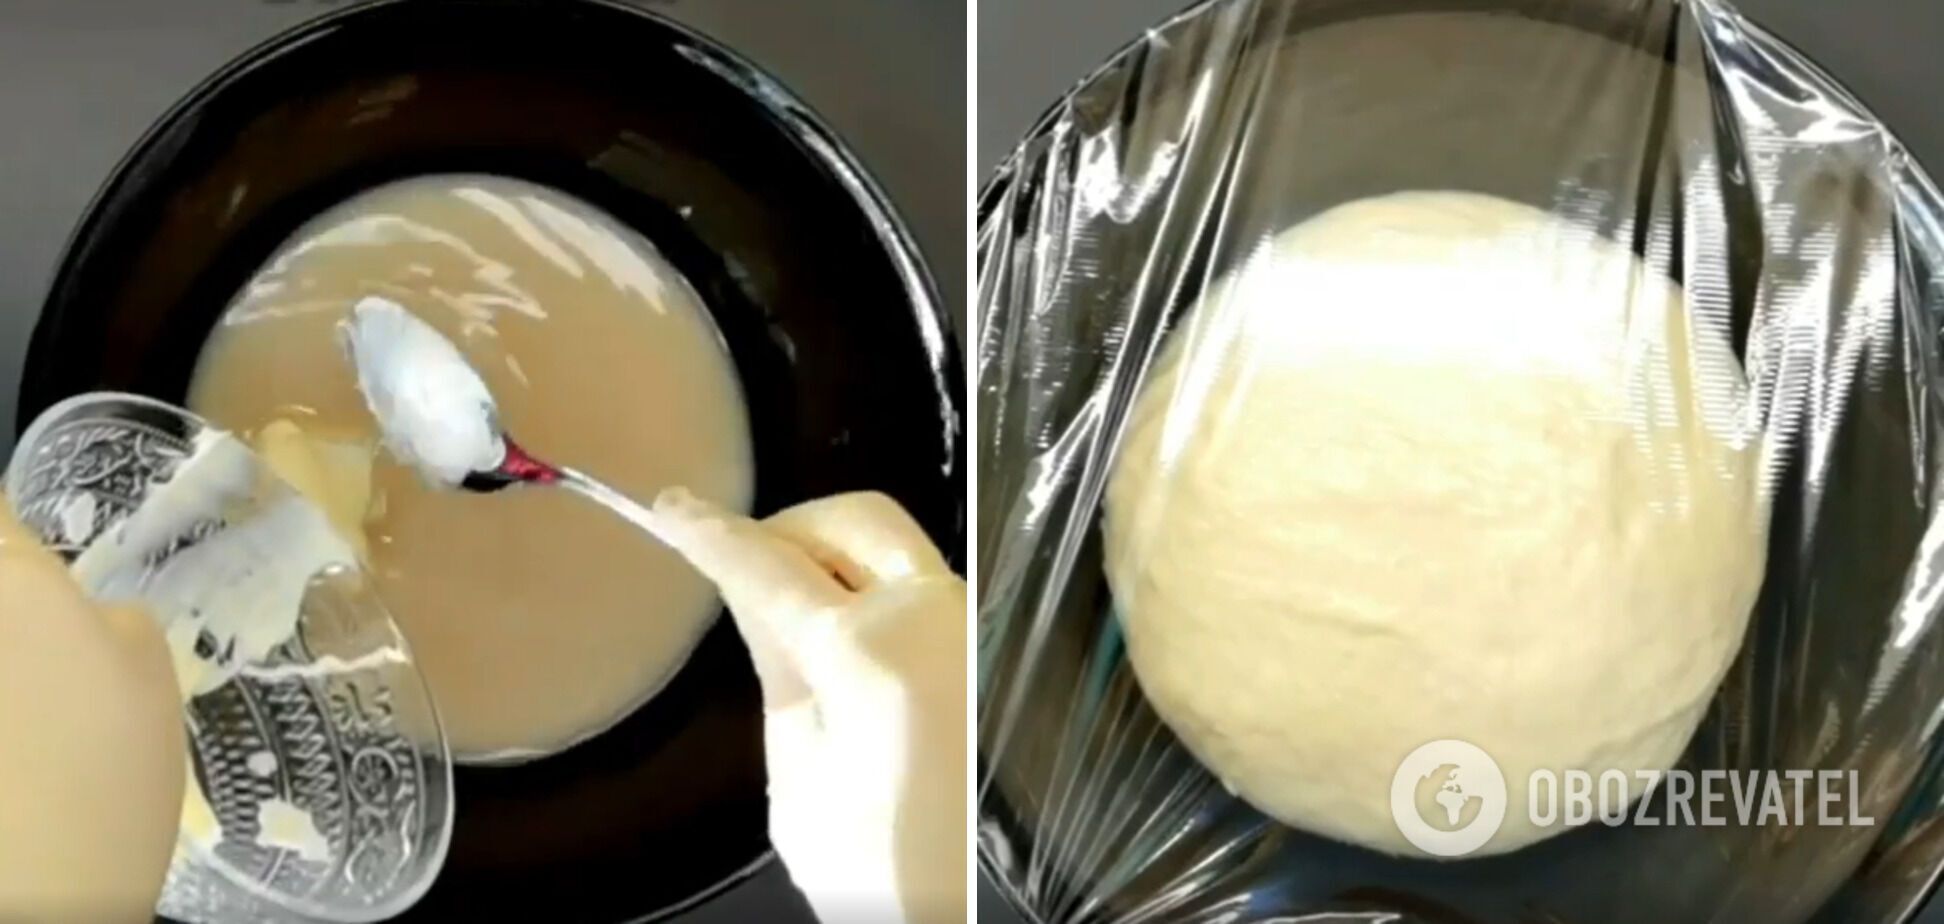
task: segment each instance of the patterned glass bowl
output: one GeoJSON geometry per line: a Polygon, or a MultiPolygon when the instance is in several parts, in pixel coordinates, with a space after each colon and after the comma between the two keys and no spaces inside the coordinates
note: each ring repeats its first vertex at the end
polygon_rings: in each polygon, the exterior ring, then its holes
{"type": "Polygon", "coordinates": [[[185,703],[193,773],[216,819],[216,831],[184,825],[158,912],[184,922],[362,922],[392,918],[424,894],[443,861],[451,829],[451,767],[436,713],[404,640],[358,568],[334,565],[309,574],[294,614],[275,612],[277,596],[225,594],[227,587],[290,563],[274,561],[314,539],[303,530],[329,530],[323,518],[235,438],[167,404],[129,395],[95,393],[56,404],[27,428],[6,474],[5,487],[22,520],[72,563],[86,590],[102,598],[154,600],[167,593],[174,606],[151,606],[170,632],[184,631],[182,599],[212,600],[230,612],[197,611],[203,653],[219,653],[239,639],[251,651],[247,626],[295,622],[260,658],[237,654],[225,680],[185,703]],[[220,569],[184,566],[230,533],[220,569]],[[276,516],[279,542],[260,541],[276,516]],[[109,554],[83,555],[110,542],[109,554]]]}

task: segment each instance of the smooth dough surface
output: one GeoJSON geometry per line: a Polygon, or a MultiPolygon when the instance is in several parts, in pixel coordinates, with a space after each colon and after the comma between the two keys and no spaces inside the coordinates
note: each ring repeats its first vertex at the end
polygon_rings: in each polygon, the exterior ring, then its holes
{"type": "Polygon", "coordinates": [[[1504,824],[1477,855],[1510,851],[1562,831],[1527,821],[1525,784],[1533,769],[1665,770],[1678,759],[1739,646],[1764,567],[1766,506],[1756,485],[1743,373],[1725,338],[1726,320],[1688,311],[1680,287],[1646,267],[1627,248],[1526,206],[1477,194],[1418,192],[1350,202],[1280,234],[1211,291],[1174,332],[1137,399],[1105,499],[1106,568],[1139,682],[1159,714],[1202,762],[1252,805],[1293,826],[1385,852],[1416,855],[1390,815],[1390,780],[1404,757],[1425,742],[1456,738],[1483,748],[1501,766],[1510,792],[1504,824]]]}

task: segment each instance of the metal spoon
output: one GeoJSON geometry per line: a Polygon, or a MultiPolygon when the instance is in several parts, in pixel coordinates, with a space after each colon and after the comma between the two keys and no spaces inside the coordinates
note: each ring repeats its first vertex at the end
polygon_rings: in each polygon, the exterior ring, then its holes
{"type": "Polygon", "coordinates": [[[484,381],[450,340],[395,302],[373,295],[359,301],[341,331],[342,342],[357,374],[359,388],[378,423],[386,449],[436,487],[490,494],[518,484],[557,486],[587,498],[658,539],[665,541],[656,513],[581,471],[543,461],[524,450],[500,425],[497,405],[484,381]]]}

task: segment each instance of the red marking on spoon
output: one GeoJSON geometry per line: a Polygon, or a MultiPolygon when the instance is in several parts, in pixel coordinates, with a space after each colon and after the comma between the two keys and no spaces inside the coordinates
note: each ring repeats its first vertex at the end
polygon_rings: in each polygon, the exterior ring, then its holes
{"type": "Polygon", "coordinates": [[[498,471],[508,477],[521,482],[540,484],[551,484],[560,480],[562,476],[560,470],[532,456],[509,439],[505,441],[506,450],[504,459],[498,467],[498,471]]]}
{"type": "Polygon", "coordinates": [[[562,481],[565,476],[561,470],[532,456],[510,440],[503,440],[505,451],[501,463],[491,470],[470,472],[458,486],[476,493],[493,493],[518,484],[550,485],[562,481]]]}

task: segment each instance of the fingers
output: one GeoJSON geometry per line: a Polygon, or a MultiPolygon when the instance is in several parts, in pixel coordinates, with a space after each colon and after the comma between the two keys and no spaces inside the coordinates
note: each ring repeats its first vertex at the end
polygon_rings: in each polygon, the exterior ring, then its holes
{"type": "Polygon", "coordinates": [[[754,660],[771,713],[809,699],[813,692],[843,687],[859,667],[854,608],[866,590],[914,578],[952,574],[947,562],[916,522],[890,498],[876,493],[845,494],[800,505],[760,523],[727,511],[677,488],[658,496],[653,511],[661,537],[718,587],[754,660]]]}
{"type": "Polygon", "coordinates": [[[664,491],[654,503],[658,532],[665,541],[717,587],[750,653],[763,689],[766,706],[774,711],[808,699],[810,686],[796,657],[799,640],[815,631],[814,622],[828,621],[849,595],[842,585],[804,550],[747,518],[730,512],[678,488],[664,491]]]}
{"type": "Polygon", "coordinates": [[[761,524],[698,498],[682,488],[665,490],[653,505],[664,540],[728,595],[761,599],[766,603],[791,602],[816,606],[840,605],[847,594],[841,584],[803,549],[764,528],[761,524]]]}
{"type": "Polygon", "coordinates": [[[39,544],[37,540],[18,519],[9,499],[4,493],[0,493],[0,547],[5,547],[10,545],[35,546],[39,544]]]}
{"type": "MultiPolygon", "coordinates": [[[[6,495],[0,492],[0,562],[10,562],[37,574],[58,576],[63,583],[73,583],[66,578],[66,567],[58,556],[44,544],[40,536],[19,521],[6,495]]],[[[78,596],[80,592],[78,588],[73,592],[78,596]]]]}
{"type": "Polygon", "coordinates": [[[920,576],[952,573],[947,561],[917,522],[894,499],[877,492],[853,492],[812,501],[784,510],[764,521],[766,528],[801,547],[852,590],[861,591],[877,585],[920,576]]]}

